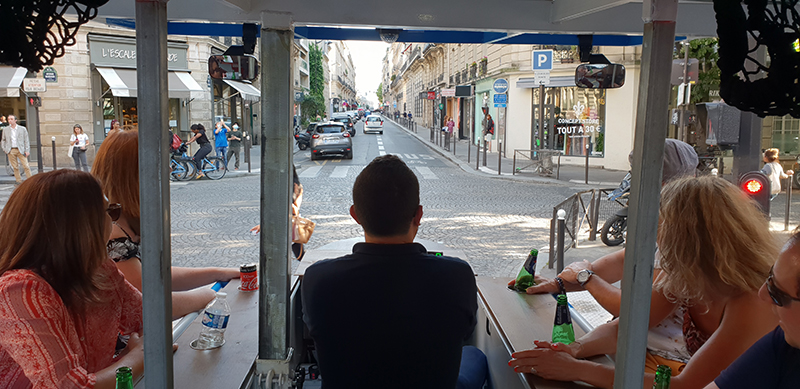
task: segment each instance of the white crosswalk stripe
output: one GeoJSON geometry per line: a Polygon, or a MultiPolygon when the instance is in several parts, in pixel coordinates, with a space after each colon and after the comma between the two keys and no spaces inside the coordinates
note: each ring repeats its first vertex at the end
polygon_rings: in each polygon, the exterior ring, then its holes
{"type": "Polygon", "coordinates": [[[418,172],[422,175],[423,179],[438,179],[438,178],[435,173],[434,173],[427,167],[421,167],[417,166],[416,168],[418,172]]]}
{"type": "Polygon", "coordinates": [[[386,152],[384,151],[379,151],[379,155],[384,156],[382,155],[386,155],[386,152]]]}
{"type": "Polygon", "coordinates": [[[347,175],[349,171],[349,166],[336,166],[330,176],[332,178],[345,178],[347,175]]]}
{"type": "Polygon", "coordinates": [[[323,167],[324,166],[312,166],[307,169],[299,174],[300,179],[301,178],[316,178],[318,174],[319,174],[323,167]]]}

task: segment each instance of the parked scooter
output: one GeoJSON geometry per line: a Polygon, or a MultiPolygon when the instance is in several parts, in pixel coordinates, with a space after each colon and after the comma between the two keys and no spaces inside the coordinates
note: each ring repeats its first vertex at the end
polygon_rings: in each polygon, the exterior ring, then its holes
{"type": "Polygon", "coordinates": [[[294,135],[297,145],[300,150],[305,150],[309,147],[310,143],[311,135],[307,132],[301,132],[301,127],[296,127],[295,130],[294,135]]]}
{"type": "Polygon", "coordinates": [[[631,174],[629,171],[620,184],[607,198],[611,201],[615,201],[621,204],[623,208],[619,210],[611,217],[607,219],[601,230],[601,241],[608,246],[616,246],[621,244],[625,241],[626,234],[628,210],[628,201],[631,185],[631,174]]]}

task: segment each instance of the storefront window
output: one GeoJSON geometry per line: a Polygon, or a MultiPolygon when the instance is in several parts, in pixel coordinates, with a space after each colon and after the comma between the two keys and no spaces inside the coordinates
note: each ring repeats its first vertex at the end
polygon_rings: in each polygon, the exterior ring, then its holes
{"type": "Polygon", "coordinates": [[[605,110],[605,91],[600,89],[586,89],[574,87],[564,87],[547,89],[546,105],[552,106],[554,118],[555,136],[555,148],[561,150],[568,156],[585,156],[588,150],[590,156],[599,157],[604,156],[605,110]]]}
{"type": "Polygon", "coordinates": [[[772,147],[778,148],[782,154],[789,154],[794,155],[800,153],[800,119],[795,119],[788,115],[778,118],[774,118],[772,136],[773,134],[773,140],[772,147]]]}

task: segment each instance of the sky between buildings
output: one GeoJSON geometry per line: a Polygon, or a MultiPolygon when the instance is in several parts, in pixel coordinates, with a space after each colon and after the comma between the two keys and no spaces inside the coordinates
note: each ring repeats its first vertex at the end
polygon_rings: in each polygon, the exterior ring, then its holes
{"type": "Polygon", "coordinates": [[[359,96],[366,94],[368,99],[376,107],[378,103],[376,92],[378,86],[382,80],[382,61],[389,46],[387,43],[371,41],[347,41],[346,43],[349,48],[356,72],[356,89],[359,96]]]}

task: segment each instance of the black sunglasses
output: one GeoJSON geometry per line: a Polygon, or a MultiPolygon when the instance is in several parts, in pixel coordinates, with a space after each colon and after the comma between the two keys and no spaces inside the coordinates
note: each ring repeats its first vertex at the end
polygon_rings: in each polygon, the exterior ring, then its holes
{"type": "Polygon", "coordinates": [[[772,267],[766,282],[768,292],[774,304],[781,307],[789,305],[793,301],[800,301],[800,299],[793,297],[776,286],[774,279],[774,275],[772,267]]]}
{"type": "Polygon", "coordinates": [[[113,221],[117,221],[121,215],[121,211],[122,207],[119,203],[112,203],[114,204],[109,204],[107,209],[106,211],[112,220],[113,221]]]}

